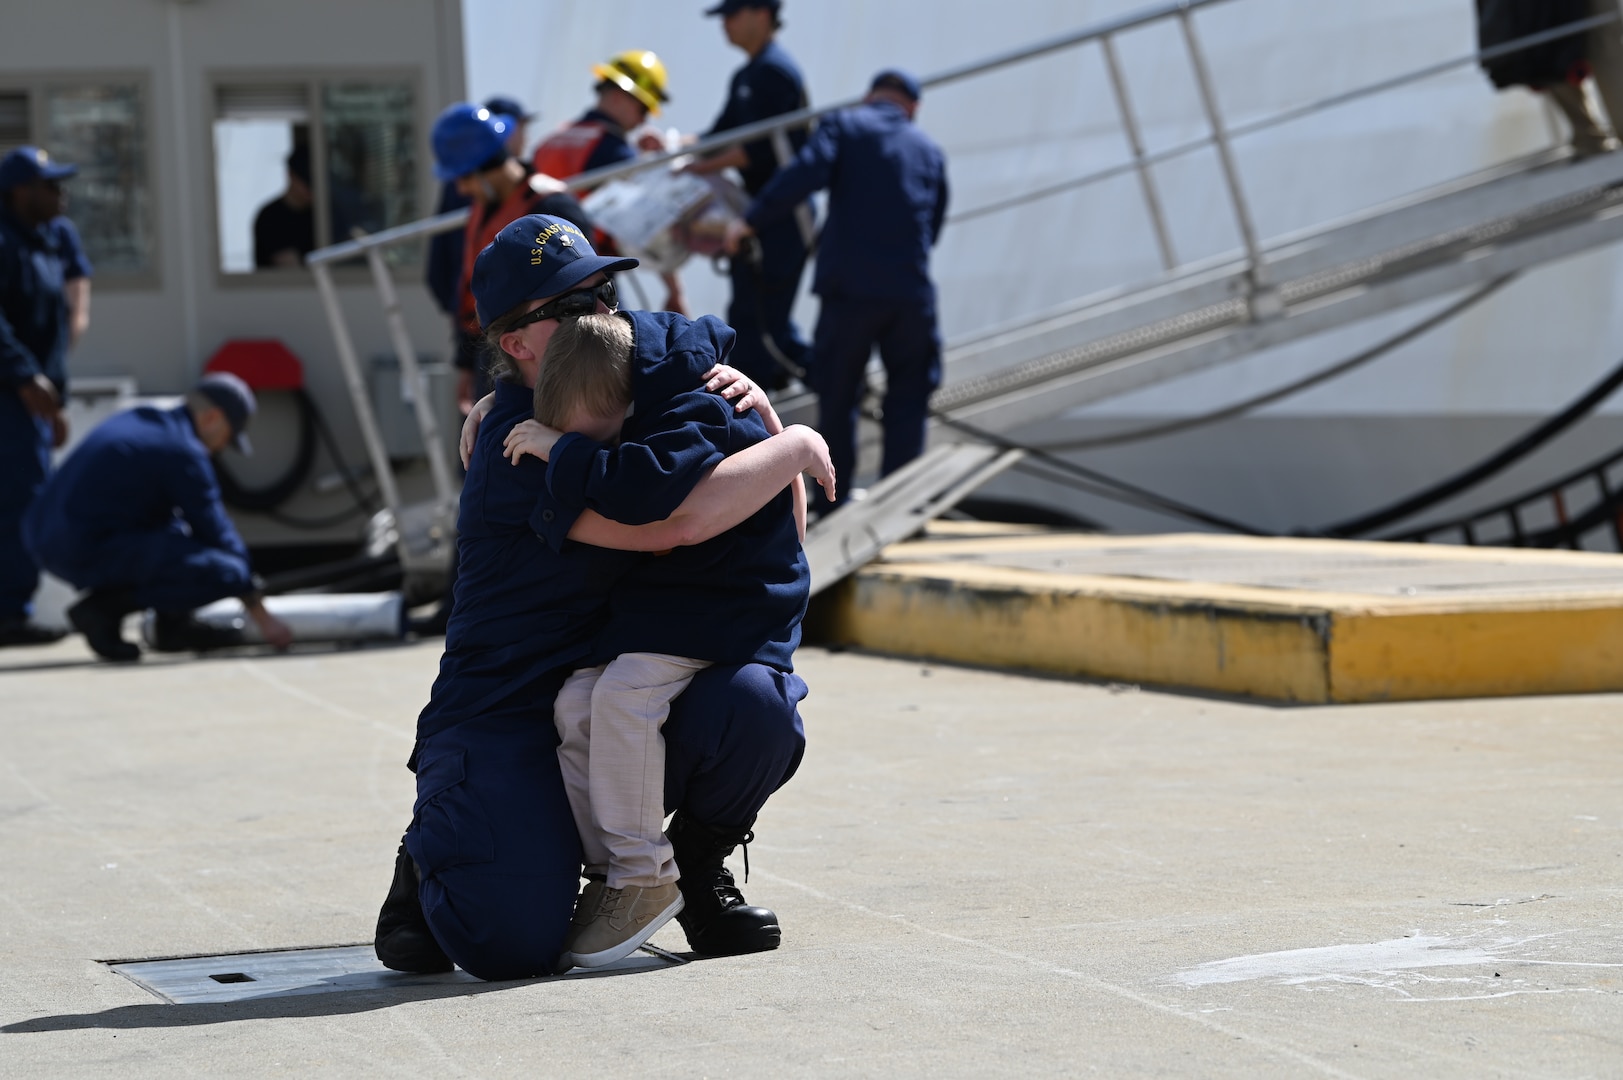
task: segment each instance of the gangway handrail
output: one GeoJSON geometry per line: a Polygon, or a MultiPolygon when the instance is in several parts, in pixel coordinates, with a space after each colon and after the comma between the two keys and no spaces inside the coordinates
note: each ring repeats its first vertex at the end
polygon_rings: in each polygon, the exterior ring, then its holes
{"type": "MultiPolygon", "coordinates": [[[[1480,63],[1623,19],[1616,10],[1584,19],[1232,127],[1225,123],[1191,15],[1230,0],[1176,0],[952,68],[920,80],[923,88],[941,86],[1095,41],[1101,43],[1131,160],[1126,163],[956,215],[948,220],[963,221],[1135,171],[1166,271],[1179,270],[1151,170],[1157,163],[1209,146],[1214,147],[1244,253],[1244,301],[1247,320],[1267,319],[1283,305],[1267,280],[1262,239],[1258,236],[1230,146],[1232,139],[1415,82],[1469,63],[1480,63]],[[1145,152],[1112,43],[1116,34],[1170,19],[1177,19],[1209,132],[1204,137],[1152,154],[1145,152]]],[[[357,419],[384,500],[398,525],[402,504],[331,273],[332,263],[366,257],[400,365],[403,395],[412,398],[436,493],[435,535],[450,535],[456,493],[423,377],[381,251],[390,245],[454,230],[466,222],[469,211],[462,209],[360,236],[311,252],[305,259],[320,294],[357,419]]],[[[863,100],[851,98],[783,115],[713,135],[686,146],[585,173],[564,182],[570,191],[580,191],[691,155],[703,155],[769,136],[781,164],[791,155],[786,133],[863,100]]],[[[801,227],[810,233],[809,217],[801,227]]]]}
{"type": "MultiPolygon", "coordinates": [[[[1478,64],[1623,20],[1623,12],[1607,12],[1425,67],[1226,128],[1229,139],[1238,139],[1439,75],[1461,67],[1478,64]]],[[[1209,135],[1173,145],[1135,159],[948,216],[947,225],[964,222],[1125,175],[1146,166],[1162,164],[1213,145],[1209,135]]]]}
{"type": "MultiPolygon", "coordinates": [[[[809,125],[827,115],[862,103],[863,95],[783,114],[709,136],[686,146],[595,169],[561,181],[572,192],[588,190],[611,180],[691,155],[701,156],[809,125]]],[[[958,66],[919,80],[922,89],[940,86],[1115,35],[1122,32],[1232,0],[1177,0],[1130,15],[1124,16],[958,66]]],[[[307,266],[353,258],[372,248],[448,231],[466,222],[468,212],[465,208],[341,242],[311,252],[305,259],[307,266]]]]}
{"type": "MultiPolygon", "coordinates": [[[[1483,63],[1623,20],[1623,12],[1607,12],[1417,69],[1260,118],[1224,128],[1229,139],[1244,137],[1466,66],[1483,63]]],[[[607,166],[560,181],[572,192],[588,190],[609,181],[687,156],[699,156],[807,125],[827,115],[862,103],[861,96],[778,116],[720,133],[683,147],[607,166]]],[[[968,64],[919,80],[923,88],[938,86],[1096,40],[1105,40],[1126,30],[1232,0],[1185,0],[1013,50],[984,61],[968,64]]],[[[1206,149],[1214,143],[1208,134],[1063,182],[949,215],[948,224],[966,221],[1120,176],[1206,149]]],[[[305,257],[306,266],[341,261],[364,255],[367,250],[454,230],[466,223],[469,211],[464,208],[339,242],[313,251],[305,257]]]]}

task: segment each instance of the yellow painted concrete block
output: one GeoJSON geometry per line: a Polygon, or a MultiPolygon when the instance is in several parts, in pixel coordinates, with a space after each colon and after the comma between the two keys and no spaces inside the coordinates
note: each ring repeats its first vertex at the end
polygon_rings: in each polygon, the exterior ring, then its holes
{"type": "Polygon", "coordinates": [[[1331,700],[1345,702],[1614,691],[1623,690],[1623,608],[1566,604],[1544,608],[1461,609],[1424,612],[1393,610],[1337,613],[1333,621],[1329,647],[1331,700]]]}
{"type": "MultiPolygon", "coordinates": [[[[1031,551],[1039,538],[1002,539],[899,546],[833,591],[825,602],[825,620],[832,639],[881,652],[1010,669],[1189,688],[1305,703],[1353,702],[1588,692],[1623,691],[1623,592],[1601,580],[1593,591],[1485,593],[1459,598],[1328,592],[1166,579],[1090,576],[954,559],[957,551],[1031,551]]],[[[1417,558],[1514,566],[1541,561],[1580,569],[1613,568],[1581,553],[1486,553],[1380,545],[1379,553],[1411,564],[1417,558]]],[[[1325,541],[1251,541],[1267,552],[1325,551],[1325,541]]]]}
{"type": "Polygon", "coordinates": [[[1196,687],[1222,692],[1305,702],[1329,701],[1326,620],[1314,612],[1274,610],[1196,598],[1119,594],[1093,588],[986,578],[1019,578],[1019,571],[954,573],[950,566],[897,572],[883,566],[860,573],[835,596],[835,639],[878,651],[1005,668],[1145,683],[1196,687]]]}

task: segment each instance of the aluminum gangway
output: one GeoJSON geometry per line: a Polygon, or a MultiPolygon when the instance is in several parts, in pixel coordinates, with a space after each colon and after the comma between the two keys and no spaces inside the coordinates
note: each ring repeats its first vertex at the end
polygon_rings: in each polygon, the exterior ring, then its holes
{"type": "MultiPolygon", "coordinates": [[[[1449,71],[1619,22],[1619,12],[1610,11],[1480,53],[1469,52],[1393,78],[1230,127],[1224,120],[1194,16],[1202,9],[1240,0],[1178,0],[921,79],[925,89],[974,78],[1062,51],[1093,45],[1103,52],[1129,161],[954,216],[953,220],[991,214],[1125,175],[1135,175],[1165,270],[1153,280],[1087,297],[1014,325],[989,328],[948,346],[942,385],[932,400],[934,446],[923,458],[814,525],[807,541],[815,591],[830,585],[1021,459],[1010,433],[1076,408],[1475,286],[1623,239],[1623,152],[1575,160],[1562,148],[1518,158],[1338,221],[1279,237],[1260,238],[1234,158],[1234,140],[1375,96],[1392,94],[1449,71]],[[1205,136],[1155,153],[1147,152],[1114,42],[1122,34],[1159,23],[1176,23],[1207,128],[1205,136]],[[1202,149],[1215,152],[1241,249],[1228,256],[1180,264],[1155,180],[1155,166],[1202,149]]],[[[435,507],[401,507],[330,275],[332,263],[364,255],[371,265],[406,383],[422,379],[380,250],[389,245],[460,227],[467,212],[461,210],[312,252],[307,260],[323,297],[372,463],[398,529],[402,560],[438,559],[445,550],[455,497],[448,466],[431,458],[445,446],[423,392],[414,397],[436,484],[435,507]]],[[[853,98],[737,129],[684,149],[585,174],[568,182],[575,191],[679,157],[767,137],[786,160],[789,131],[856,102],[853,98]]],[[[813,420],[816,399],[801,393],[778,403],[789,422],[813,420]]]]}

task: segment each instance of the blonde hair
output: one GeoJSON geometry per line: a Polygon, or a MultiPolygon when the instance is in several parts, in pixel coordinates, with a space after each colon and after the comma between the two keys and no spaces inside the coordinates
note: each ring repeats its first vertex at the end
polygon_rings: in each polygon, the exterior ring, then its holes
{"type": "Polygon", "coordinates": [[[559,430],[576,409],[583,406],[593,416],[604,416],[624,411],[631,401],[630,361],[633,345],[633,331],[628,321],[614,314],[591,314],[563,319],[547,345],[534,391],[534,417],[541,423],[559,430]]]}
{"type": "Polygon", "coordinates": [[[517,362],[500,344],[501,337],[510,332],[521,317],[529,312],[529,301],[524,301],[491,322],[480,335],[477,362],[483,362],[491,380],[523,384],[524,378],[517,362]]]}

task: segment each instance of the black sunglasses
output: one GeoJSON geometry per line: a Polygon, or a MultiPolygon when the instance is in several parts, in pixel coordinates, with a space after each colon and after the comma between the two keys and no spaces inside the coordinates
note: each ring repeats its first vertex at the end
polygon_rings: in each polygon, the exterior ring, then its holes
{"type": "Polygon", "coordinates": [[[600,300],[611,313],[618,310],[617,290],[613,279],[609,278],[598,285],[562,294],[551,301],[525,314],[513,324],[512,330],[518,330],[531,324],[550,319],[580,316],[595,313],[600,300]]]}

